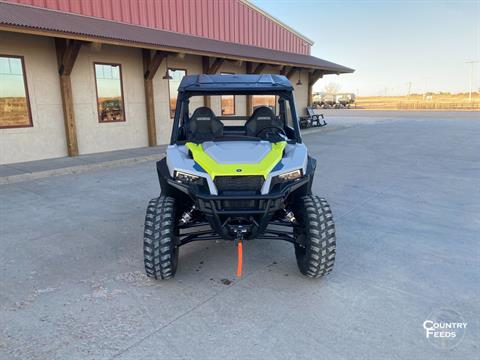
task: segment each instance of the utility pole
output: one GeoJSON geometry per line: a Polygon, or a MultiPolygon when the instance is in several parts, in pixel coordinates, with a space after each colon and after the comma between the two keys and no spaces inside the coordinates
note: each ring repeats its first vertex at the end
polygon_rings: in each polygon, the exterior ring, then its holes
{"type": "Polygon", "coordinates": [[[429,77],[424,77],[425,85],[423,97],[424,101],[426,99],[428,90],[428,83],[431,78],[429,77]]]}
{"type": "Polygon", "coordinates": [[[470,60],[472,61],[467,61],[464,63],[469,64],[470,64],[470,81],[469,98],[469,102],[472,102],[472,96],[474,77],[474,65],[480,63],[480,61],[478,60],[470,60]]]}
{"type": "Polygon", "coordinates": [[[411,91],[412,83],[411,81],[404,84],[407,85],[408,85],[408,89],[407,96],[410,96],[411,95],[411,91]]]}

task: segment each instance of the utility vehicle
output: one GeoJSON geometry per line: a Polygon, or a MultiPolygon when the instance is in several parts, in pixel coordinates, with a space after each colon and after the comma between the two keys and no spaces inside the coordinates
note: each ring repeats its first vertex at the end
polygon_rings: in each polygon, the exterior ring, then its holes
{"type": "Polygon", "coordinates": [[[165,157],[156,164],[162,194],[149,202],[146,214],[144,234],[144,262],[147,275],[156,279],[169,279],[175,275],[178,263],[179,247],[193,241],[214,240],[232,240],[236,245],[238,250],[237,275],[241,277],[242,243],[254,239],[283,240],[293,243],[298,267],[302,274],[315,278],[331,273],[335,258],[335,229],[331,211],[326,200],[312,194],[312,185],[316,163],[308,154],[301,137],[291,84],[286,77],[278,75],[238,75],[192,75],[184,77],[179,86],[170,144],[165,157]],[[209,102],[218,104],[222,95],[234,95],[237,99],[256,106],[249,116],[216,116],[212,109],[202,105],[209,102]],[[275,101],[275,108],[255,105],[255,94],[275,101]]]}

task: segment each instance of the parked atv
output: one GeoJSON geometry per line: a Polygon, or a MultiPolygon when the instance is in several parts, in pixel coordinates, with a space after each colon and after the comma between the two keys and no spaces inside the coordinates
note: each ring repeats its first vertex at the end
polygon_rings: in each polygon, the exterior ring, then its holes
{"type": "Polygon", "coordinates": [[[284,75],[192,75],[184,77],[179,87],[170,145],[164,158],[156,164],[162,195],[151,200],[147,209],[144,234],[144,261],[147,275],[156,279],[169,279],[175,275],[179,256],[179,247],[193,241],[212,240],[231,240],[236,244],[238,251],[237,277],[242,275],[242,243],[254,239],[284,240],[293,243],[299,271],[308,277],[317,278],[329,274],[334,266],[336,239],[332,213],[326,200],[312,194],[312,184],[317,161],[309,156],[301,138],[291,84],[284,75]],[[216,116],[210,108],[191,106],[203,102],[203,97],[218,95],[274,95],[278,101],[275,109],[265,106],[258,107],[248,116],[216,116]]]}

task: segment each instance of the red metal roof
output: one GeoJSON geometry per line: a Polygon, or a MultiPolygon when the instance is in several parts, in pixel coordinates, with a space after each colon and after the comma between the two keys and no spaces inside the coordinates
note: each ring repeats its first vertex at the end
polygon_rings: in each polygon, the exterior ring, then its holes
{"type": "Polygon", "coordinates": [[[326,73],[348,73],[354,70],[313,56],[273,50],[247,45],[243,45],[161,30],[154,29],[90,17],[28,6],[12,4],[0,1],[0,30],[31,29],[49,36],[53,36],[78,38],[115,43],[127,46],[164,49],[165,50],[236,59],[309,68],[320,69],[326,73]]]}
{"type": "Polygon", "coordinates": [[[176,32],[223,41],[262,47],[275,50],[306,54],[310,54],[311,41],[306,38],[259,9],[245,0],[176,0],[172,1],[162,0],[40,0],[5,0],[9,2],[35,6],[55,10],[100,18],[115,21],[176,32]]]}

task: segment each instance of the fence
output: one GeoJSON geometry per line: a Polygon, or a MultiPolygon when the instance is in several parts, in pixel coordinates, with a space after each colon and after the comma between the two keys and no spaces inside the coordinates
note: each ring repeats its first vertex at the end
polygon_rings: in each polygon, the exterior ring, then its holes
{"type": "Polygon", "coordinates": [[[396,104],[396,108],[399,109],[425,110],[480,110],[480,102],[449,103],[423,102],[400,102],[396,104]]]}

